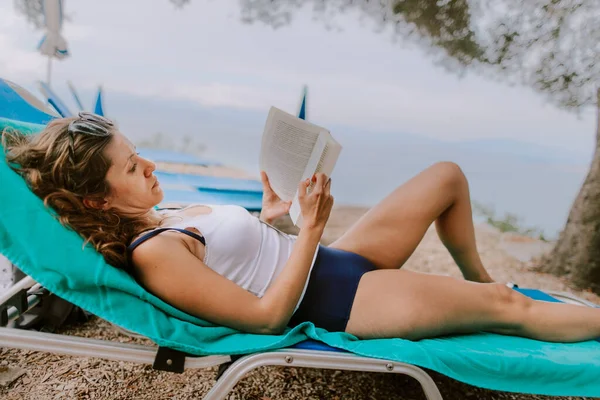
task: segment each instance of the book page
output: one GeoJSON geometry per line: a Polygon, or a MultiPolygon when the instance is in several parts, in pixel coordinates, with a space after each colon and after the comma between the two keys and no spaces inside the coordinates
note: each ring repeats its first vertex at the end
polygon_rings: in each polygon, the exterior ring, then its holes
{"type": "MultiPolygon", "coordinates": [[[[302,175],[301,180],[312,177],[316,173],[323,173],[330,177],[341,152],[342,147],[331,135],[328,131],[322,131],[319,136],[311,158],[308,163],[306,168],[302,175]]],[[[302,223],[301,212],[297,192],[293,199],[289,213],[293,223],[300,228],[302,223]]],[[[309,193],[314,185],[311,181],[311,183],[308,189],[309,193]]]]}
{"type": "Polygon", "coordinates": [[[293,116],[274,107],[271,107],[263,133],[259,163],[260,168],[266,172],[271,186],[283,201],[290,201],[295,197],[298,185],[304,174],[315,148],[322,128],[293,116]]]}
{"type": "Polygon", "coordinates": [[[326,131],[321,134],[323,138],[326,143],[324,147],[323,151],[317,165],[314,173],[322,172],[330,177],[341,152],[342,147],[333,137],[329,132],[326,131]]]}

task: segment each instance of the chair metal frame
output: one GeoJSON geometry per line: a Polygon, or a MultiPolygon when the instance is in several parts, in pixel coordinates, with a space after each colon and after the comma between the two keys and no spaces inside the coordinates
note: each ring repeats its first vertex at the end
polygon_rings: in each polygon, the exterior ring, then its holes
{"type": "MultiPolygon", "coordinates": [[[[152,364],[154,369],[181,373],[184,369],[203,368],[220,366],[216,382],[203,399],[210,400],[223,399],[231,390],[248,372],[263,366],[280,366],[404,374],[412,377],[420,383],[427,400],[442,400],[441,393],[430,375],[423,369],[414,365],[395,361],[359,356],[348,352],[316,350],[309,350],[293,347],[239,356],[222,355],[204,356],[192,356],[170,349],[154,346],[124,343],[3,327],[0,327],[0,346],[81,357],[91,357],[147,364],[152,364]]],[[[6,292],[0,296],[0,315],[4,318],[4,322],[13,320],[38,304],[40,286],[30,277],[25,277],[6,292]]],[[[595,304],[565,292],[545,291],[549,294],[563,301],[584,306],[598,307],[595,304]]],[[[122,333],[133,336],[144,337],[119,328],[122,333]]]]}

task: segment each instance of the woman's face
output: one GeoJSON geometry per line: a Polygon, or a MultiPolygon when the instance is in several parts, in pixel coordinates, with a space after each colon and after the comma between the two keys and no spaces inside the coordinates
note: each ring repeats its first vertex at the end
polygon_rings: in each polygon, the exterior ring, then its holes
{"type": "Polygon", "coordinates": [[[105,199],[104,209],[113,208],[124,214],[137,214],[146,212],[163,200],[164,195],[157,179],[153,174],[155,167],[154,163],[137,155],[135,146],[121,133],[117,132],[105,149],[105,156],[111,160],[111,165],[107,172],[106,179],[110,188],[110,193],[105,199]]]}

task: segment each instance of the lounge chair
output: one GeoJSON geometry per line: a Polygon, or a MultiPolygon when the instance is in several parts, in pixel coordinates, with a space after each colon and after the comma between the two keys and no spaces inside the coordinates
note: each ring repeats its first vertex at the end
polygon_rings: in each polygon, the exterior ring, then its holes
{"type": "MultiPolygon", "coordinates": [[[[176,372],[189,368],[223,365],[221,377],[206,398],[222,398],[245,373],[258,366],[269,365],[339,369],[407,374],[419,380],[428,399],[442,399],[439,390],[423,368],[427,368],[472,385],[495,390],[548,395],[600,396],[600,343],[593,341],[569,344],[551,343],[516,337],[484,333],[452,336],[414,341],[399,339],[360,340],[346,333],[328,332],[306,321],[281,335],[255,335],[212,324],[174,308],[146,291],[124,272],[109,265],[75,233],[63,227],[16,173],[9,168],[2,157],[0,164],[0,252],[29,276],[0,298],[0,318],[3,325],[36,302],[36,292],[44,289],[134,334],[141,335],[153,341],[159,347],[149,347],[4,328],[0,328],[0,346],[154,364],[157,369],[176,372]]],[[[514,288],[530,296],[540,296],[547,301],[549,294],[533,290],[514,288]]],[[[586,307],[595,305],[580,300],[586,307]]]]}
{"type": "MultiPolygon", "coordinates": [[[[285,366],[404,374],[415,378],[420,384],[427,399],[432,400],[442,399],[439,389],[428,373],[417,365],[380,358],[365,357],[310,339],[302,341],[282,348],[239,355],[222,355],[194,356],[181,351],[162,346],[157,347],[122,343],[0,327],[0,346],[82,357],[94,357],[113,360],[150,364],[157,370],[180,373],[185,369],[204,368],[219,366],[217,381],[204,398],[208,400],[224,398],[240,379],[252,370],[262,366],[285,366]]],[[[31,278],[26,277],[7,292],[0,296],[0,326],[4,326],[9,322],[37,305],[41,297],[40,291],[42,287],[31,278]]],[[[548,301],[564,301],[575,304],[595,307],[595,305],[566,293],[544,292],[532,289],[516,289],[533,298],[548,301]]],[[[588,395],[598,395],[598,387],[592,390],[585,387],[585,383],[579,383],[565,392],[551,393],[540,386],[537,394],[588,395]]],[[[142,336],[126,329],[117,327],[120,332],[133,336],[142,336]]],[[[511,367],[520,367],[519,363],[512,362],[511,367]]],[[[481,360],[470,354],[471,361],[481,360]]],[[[509,362],[515,352],[502,362],[509,362]]],[[[525,351],[519,355],[524,357],[529,354],[525,351]]],[[[431,355],[424,353],[423,360],[431,355]]],[[[530,370],[529,374],[535,374],[536,370],[530,370]]],[[[550,373],[549,378],[553,379],[554,375],[550,373]]],[[[599,367],[595,364],[596,374],[599,367]]],[[[394,345],[390,342],[391,350],[394,345]]]]}

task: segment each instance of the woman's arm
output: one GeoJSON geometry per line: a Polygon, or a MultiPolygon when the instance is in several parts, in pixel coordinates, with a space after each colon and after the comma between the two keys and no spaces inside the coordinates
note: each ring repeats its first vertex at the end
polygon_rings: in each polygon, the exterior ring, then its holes
{"type": "Polygon", "coordinates": [[[308,275],[314,256],[323,232],[323,228],[319,227],[308,227],[300,230],[298,237],[295,243],[291,254],[282,271],[271,284],[265,293],[261,300],[265,309],[269,310],[271,318],[269,326],[273,333],[282,333],[287,325],[299,300],[308,277],[308,275]]]}
{"type": "Polygon", "coordinates": [[[276,333],[283,332],[291,317],[305,285],[313,258],[333,206],[333,197],[330,193],[331,180],[324,174],[320,173],[313,176],[314,187],[311,193],[307,195],[307,190],[311,180],[300,182],[298,190],[298,198],[301,209],[303,221],[298,237],[291,254],[283,270],[267,290],[262,299],[266,307],[272,314],[271,328],[276,333]]]}
{"type": "Polygon", "coordinates": [[[207,266],[192,253],[181,234],[176,232],[166,232],[141,244],[133,254],[132,258],[140,281],[149,291],[173,306],[183,311],[216,324],[233,328],[245,332],[263,334],[277,334],[284,330],[303,289],[323,229],[316,227],[301,230],[290,257],[283,270],[271,285],[263,297],[259,298],[211,269],[207,266]]]}

